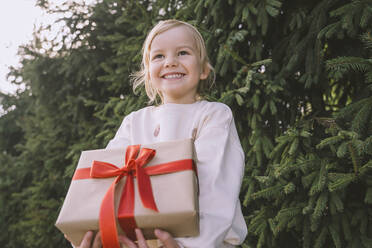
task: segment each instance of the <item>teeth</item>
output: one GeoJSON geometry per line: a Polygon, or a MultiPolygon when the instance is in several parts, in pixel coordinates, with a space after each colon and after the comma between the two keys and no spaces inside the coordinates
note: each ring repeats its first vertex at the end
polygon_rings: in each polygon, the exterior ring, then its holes
{"type": "Polygon", "coordinates": [[[177,74],[169,74],[164,76],[165,79],[167,79],[180,78],[184,75],[180,73],[175,73],[177,74]]]}

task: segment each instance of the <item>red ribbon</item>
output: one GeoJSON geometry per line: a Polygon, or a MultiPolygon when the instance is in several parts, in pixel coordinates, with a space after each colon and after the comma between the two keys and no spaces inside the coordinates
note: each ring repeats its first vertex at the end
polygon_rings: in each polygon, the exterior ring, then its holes
{"type": "Polygon", "coordinates": [[[94,161],[91,168],[83,168],[76,171],[72,180],[95,178],[103,178],[116,177],[116,178],[106,193],[102,201],[100,209],[99,223],[103,247],[108,248],[120,248],[117,233],[116,221],[114,203],[114,194],[116,186],[121,179],[125,176],[127,177],[120,200],[118,214],[119,224],[129,238],[136,240],[136,236],[134,230],[137,226],[134,217],[134,178],[136,175],[139,194],[144,207],[158,212],[153,193],[149,175],[154,175],[170,173],[186,170],[196,170],[192,159],[180,160],[148,167],[144,167],[155,155],[155,150],[144,148],[140,149],[140,145],[136,145],[127,147],[125,159],[125,165],[121,168],[107,162],[94,161]]]}

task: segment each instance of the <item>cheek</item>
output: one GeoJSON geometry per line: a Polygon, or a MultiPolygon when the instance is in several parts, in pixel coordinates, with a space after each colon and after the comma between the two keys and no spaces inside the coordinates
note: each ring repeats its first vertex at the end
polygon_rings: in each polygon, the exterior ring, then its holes
{"type": "Polygon", "coordinates": [[[156,76],[156,72],[155,69],[157,69],[153,66],[150,66],[149,69],[148,74],[150,78],[150,79],[154,77],[155,74],[156,76]]]}
{"type": "Polygon", "coordinates": [[[152,86],[156,88],[158,87],[158,80],[157,75],[159,74],[158,70],[156,66],[151,66],[149,69],[148,73],[149,81],[152,86]]]}
{"type": "Polygon", "coordinates": [[[149,67],[149,71],[151,75],[157,75],[155,74],[159,73],[160,68],[160,64],[156,63],[151,63],[149,67]]]}

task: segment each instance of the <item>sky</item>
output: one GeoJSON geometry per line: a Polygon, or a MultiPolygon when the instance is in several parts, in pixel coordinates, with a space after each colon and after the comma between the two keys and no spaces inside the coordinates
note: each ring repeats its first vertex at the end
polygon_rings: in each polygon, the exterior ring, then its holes
{"type": "MultiPolygon", "coordinates": [[[[7,81],[6,76],[9,71],[9,66],[19,67],[19,63],[20,59],[17,55],[18,47],[29,43],[32,39],[32,34],[34,29],[42,24],[51,24],[59,17],[56,15],[45,14],[40,8],[35,6],[36,0],[1,0],[0,15],[0,91],[4,93],[13,93],[16,91],[17,87],[11,84],[7,81]]],[[[51,0],[49,1],[58,6],[67,0],[51,0]]],[[[89,0],[88,2],[93,2],[89,0]]]]}
{"type": "Polygon", "coordinates": [[[23,44],[27,44],[32,38],[32,33],[35,25],[43,19],[47,19],[43,15],[41,9],[34,6],[36,1],[30,0],[3,0],[0,9],[0,83],[0,91],[7,93],[16,91],[16,87],[10,85],[10,84],[6,79],[6,75],[9,71],[8,66],[15,66],[19,65],[19,58],[17,54],[18,47],[23,44]]]}

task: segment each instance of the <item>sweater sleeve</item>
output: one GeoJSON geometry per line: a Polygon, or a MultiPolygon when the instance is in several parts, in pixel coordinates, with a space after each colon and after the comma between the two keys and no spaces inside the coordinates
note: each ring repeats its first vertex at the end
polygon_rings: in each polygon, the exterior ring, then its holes
{"type": "Polygon", "coordinates": [[[203,123],[198,136],[195,141],[195,147],[196,151],[200,193],[199,197],[200,217],[200,235],[197,237],[176,239],[186,248],[196,247],[213,248],[233,247],[242,243],[247,233],[247,229],[240,208],[239,194],[244,171],[244,154],[242,150],[230,108],[221,104],[217,110],[212,112],[203,123]]]}
{"type": "Polygon", "coordinates": [[[131,124],[132,114],[130,114],[125,117],[124,118],[120,126],[113,139],[111,139],[106,147],[110,149],[123,147],[131,144],[131,124]]]}

